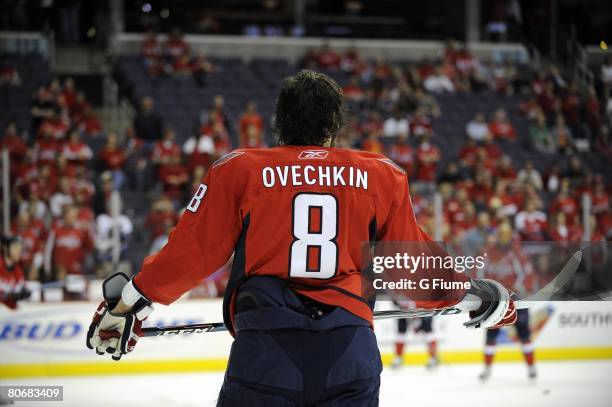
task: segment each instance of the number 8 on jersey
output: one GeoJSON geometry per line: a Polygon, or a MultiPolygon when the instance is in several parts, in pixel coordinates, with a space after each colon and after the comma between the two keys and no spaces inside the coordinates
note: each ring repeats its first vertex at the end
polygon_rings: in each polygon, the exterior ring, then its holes
{"type": "Polygon", "coordinates": [[[338,262],[338,247],[335,241],[338,229],[337,224],[338,210],[336,198],[329,194],[301,193],[296,195],[293,202],[292,223],[293,242],[290,247],[289,258],[289,277],[328,279],[336,274],[338,262]]]}

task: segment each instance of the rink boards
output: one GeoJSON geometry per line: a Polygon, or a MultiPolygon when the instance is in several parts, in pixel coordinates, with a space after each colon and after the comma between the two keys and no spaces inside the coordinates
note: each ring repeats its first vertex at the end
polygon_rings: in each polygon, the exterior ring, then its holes
{"type": "MultiPolygon", "coordinates": [[[[85,347],[85,334],[95,308],[95,303],[78,302],[74,303],[23,304],[18,311],[10,311],[3,307],[0,311],[0,377],[52,376],[102,374],[210,371],[224,370],[232,339],[228,333],[208,333],[189,336],[146,338],[140,340],[134,353],[117,362],[96,355],[85,347]]],[[[531,325],[538,360],[612,359],[612,304],[608,302],[536,303],[531,310],[531,325]]],[[[437,317],[434,322],[434,335],[438,341],[443,363],[470,363],[482,361],[483,330],[467,330],[461,324],[467,317],[460,315],[437,317]]],[[[165,325],[219,321],[221,313],[221,300],[191,300],[175,303],[170,307],[158,306],[150,318],[151,325],[165,325]]],[[[388,362],[397,336],[395,319],[376,322],[376,331],[384,361],[388,362]]],[[[496,361],[516,361],[522,358],[517,345],[514,328],[501,331],[496,361]]],[[[424,363],[426,359],[424,342],[425,336],[408,332],[405,362],[417,364],[424,363]]]]}

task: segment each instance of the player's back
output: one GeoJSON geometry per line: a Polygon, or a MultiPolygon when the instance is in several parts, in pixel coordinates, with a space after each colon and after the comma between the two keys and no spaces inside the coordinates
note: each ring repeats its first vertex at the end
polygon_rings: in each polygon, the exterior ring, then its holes
{"type": "Polygon", "coordinates": [[[408,200],[405,174],[390,161],[381,155],[345,149],[315,147],[286,146],[269,149],[238,151],[217,165],[232,167],[233,177],[246,177],[240,211],[245,220],[241,238],[235,252],[240,255],[238,270],[235,266],[233,273],[246,277],[257,275],[270,275],[288,279],[295,290],[320,302],[343,307],[365,319],[371,319],[371,310],[361,293],[362,246],[365,242],[378,239],[392,208],[396,190],[402,189],[404,200],[408,200]]]}

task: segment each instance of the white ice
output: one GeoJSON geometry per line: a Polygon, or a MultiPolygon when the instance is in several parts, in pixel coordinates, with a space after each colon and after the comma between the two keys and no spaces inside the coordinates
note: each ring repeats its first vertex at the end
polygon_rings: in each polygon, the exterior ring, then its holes
{"type": "MultiPolygon", "coordinates": [[[[557,407],[585,405],[589,407],[610,406],[612,401],[612,361],[591,361],[587,362],[548,362],[538,364],[539,378],[533,382],[528,381],[525,364],[513,363],[495,363],[492,378],[482,385],[476,378],[482,367],[478,365],[443,365],[434,371],[428,371],[423,367],[405,367],[396,371],[386,368],[383,374],[380,401],[380,406],[423,406],[432,407],[443,406],[452,407],[469,406],[522,407],[530,406],[547,407],[557,407]]],[[[223,377],[222,373],[195,373],[191,374],[161,374],[114,376],[34,378],[30,379],[2,379],[0,384],[31,385],[64,385],[64,402],[30,403],[29,405],[91,407],[127,406],[132,407],[176,406],[180,407],[203,406],[214,406],[223,377]]],[[[15,407],[28,405],[22,402],[15,407]]]]}

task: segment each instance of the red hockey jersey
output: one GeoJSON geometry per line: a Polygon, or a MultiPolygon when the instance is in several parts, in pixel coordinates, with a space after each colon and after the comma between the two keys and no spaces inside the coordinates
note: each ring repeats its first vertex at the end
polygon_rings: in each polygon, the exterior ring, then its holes
{"type": "Polygon", "coordinates": [[[25,283],[24,273],[23,272],[20,265],[15,265],[10,271],[5,264],[4,259],[0,257],[0,302],[13,310],[17,307],[15,300],[10,298],[10,295],[19,292],[24,287],[25,283]]]}
{"type": "MultiPolygon", "coordinates": [[[[242,280],[255,275],[269,275],[287,279],[297,292],[322,303],[341,307],[371,323],[372,311],[367,301],[362,298],[362,243],[373,240],[422,242],[431,240],[417,225],[409,195],[407,177],[392,161],[379,154],[332,148],[293,146],[285,146],[269,149],[237,150],[224,156],[212,165],[199,189],[189,203],[176,228],[171,232],[168,243],[160,252],[145,259],[140,273],[135,277],[134,284],[150,300],[168,305],[223,266],[235,251],[234,263],[225,300],[233,304],[232,293],[242,280]]],[[[456,281],[467,281],[467,276],[443,269],[443,275],[430,276],[456,281]]],[[[453,305],[461,299],[464,291],[449,291],[445,305],[453,305]]],[[[225,303],[231,320],[234,308],[225,303]]],[[[441,305],[430,302],[431,307],[441,305]]]]}

